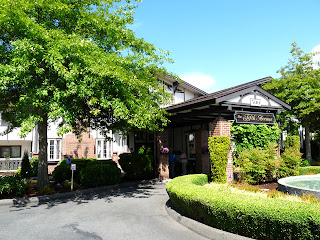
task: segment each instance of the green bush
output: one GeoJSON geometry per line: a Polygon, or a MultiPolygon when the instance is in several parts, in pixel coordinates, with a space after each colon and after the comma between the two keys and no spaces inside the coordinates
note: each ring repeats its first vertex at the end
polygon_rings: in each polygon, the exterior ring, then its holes
{"type": "MultiPolygon", "coordinates": [[[[60,182],[60,183],[66,180],[70,180],[71,178],[72,173],[70,167],[71,169],[71,165],[66,163],[66,159],[64,159],[60,161],[59,164],[55,169],[52,174],[53,177],[55,181],[60,182]]],[[[80,183],[80,177],[79,173],[80,173],[82,169],[86,167],[88,163],[99,161],[96,159],[71,159],[71,162],[72,164],[76,164],[76,171],[74,171],[74,181],[80,183]]]]}
{"type": "Polygon", "coordinates": [[[246,182],[250,184],[263,183],[261,182],[271,181],[277,179],[278,173],[278,169],[280,165],[280,161],[277,157],[276,148],[276,144],[269,143],[267,149],[262,149],[258,148],[256,149],[247,149],[241,152],[238,157],[236,162],[240,167],[240,172],[238,177],[241,182],[246,182]]]}
{"type": "Polygon", "coordinates": [[[317,174],[320,174],[320,166],[307,166],[305,167],[300,167],[299,170],[299,175],[317,174]]]}
{"type": "Polygon", "coordinates": [[[29,155],[27,151],[25,151],[22,159],[20,175],[23,178],[29,178],[31,173],[31,166],[29,160],[29,155]]]}
{"type": "Polygon", "coordinates": [[[124,153],[119,155],[119,163],[122,169],[126,174],[126,178],[133,180],[148,179],[152,178],[153,176],[153,156],[150,154],[142,153],[144,154],[132,153],[124,153]]]}
{"type": "Polygon", "coordinates": [[[80,175],[80,179],[82,184],[89,187],[95,187],[111,185],[118,183],[119,183],[121,177],[121,173],[120,169],[115,165],[117,164],[111,164],[107,162],[103,163],[104,162],[94,162],[96,163],[91,163],[81,170],[80,175]]]}
{"type": "Polygon", "coordinates": [[[30,173],[30,177],[36,177],[38,172],[38,157],[34,157],[32,158],[31,158],[29,162],[30,162],[30,168],[31,166],[30,173]]]}
{"type": "Polygon", "coordinates": [[[320,209],[318,203],[300,202],[286,198],[277,198],[261,197],[262,193],[256,194],[241,190],[236,190],[229,185],[215,183],[212,187],[204,186],[208,181],[208,177],[203,174],[198,175],[190,175],[178,177],[173,179],[165,185],[170,198],[171,203],[179,210],[191,217],[210,226],[241,235],[257,239],[320,239],[320,209]]]}
{"type": "Polygon", "coordinates": [[[301,158],[302,154],[298,151],[297,152],[297,148],[289,147],[285,149],[285,150],[281,155],[281,159],[282,163],[279,170],[280,174],[281,177],[285,177],[297,175],[299,174],[299,168],[302,160],[301,158]]]}
{"type": "Polygon", "coordinates": [[[3,195],[10,195],[8,194],[16,195],[20,195],[24,193],[26,188],[25,182],[24,181],[21,177],[17,176],[5,176],[1,177],[0,175],[0,194],[3,195]]]}
{"type": "Polygon", "coordinates": [[[308,160],[307,159],[303,159],[301,162],[300,167],[304,167],[311,166],[308,160]]]}
{"type": "Polygon", "coordinates": [[[267,148],[269,142],[276,143],[280,137],[281,132],[276,123],[271,126],[264,124],[256,124],[258,125],[250,124],[240,124],[233,122],[231,128],[231,133],[234,138],[233,142],[235,143],[234,153],[237,155],[246,149],[252,149],[259,148],[263,149],[267,148]]]}
{"type": "Polygon", "coordinates": [[[210,156],[210,160],[212,165],[212,180],[218,182],[223,182],[221,183],[227,182],[226,169],[228,161],[228,155],[230,148],[230,138],[225,136],[215,136],[213,137],[209,137],[208,142],[210,156]]]}
{"type": "Polygon", "coordinates": [[[294,151],[300,152],[300,137],[296,135],[292,136],[287,136],[286,140],[285,141],[285,149],[290,148],[292,148],[296,150],[294,151]]]}

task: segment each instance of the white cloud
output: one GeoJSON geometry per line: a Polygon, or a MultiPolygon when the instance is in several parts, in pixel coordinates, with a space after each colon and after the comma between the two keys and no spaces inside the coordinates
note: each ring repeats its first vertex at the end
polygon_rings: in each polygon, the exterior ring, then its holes
{"type": "Polygon", "coordinates": [[[209,93],[213,92],[214,87],[216,84],[216,80],[211,76],[203,73],[197,72],[191,72],[187,73],[184,73],[179,75],[180,78],[185,81],[193,85],[198,88],[203,90],[209,93]]]}
{"type": "Polygon", "coordinates": [[[312,49],[311,53],[316,53],[315,57],[314,55],[313,58],[314,63],[315,61],[314,68],[316,69],[320,69],[320,44],[316,46],[312,49]]]}

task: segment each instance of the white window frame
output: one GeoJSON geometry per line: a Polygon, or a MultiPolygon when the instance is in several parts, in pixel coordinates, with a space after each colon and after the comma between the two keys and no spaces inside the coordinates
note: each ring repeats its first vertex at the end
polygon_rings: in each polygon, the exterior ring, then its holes
{"type": "Polygon", "coordinates": [[[96,155],[97,159],[112,159],[112,151],[113,147],[112,145],[112,141],[110,141],[103,139],[97,139],[96,142],[96,155]]]}
{"type": "Polygon", "coordinates": [[[48,157],[48,161],[60,161],[62,156],[62,139],[48,139],[48,148],[47,153],[48,157]],[[53,151],[50,152],[51,148],[51,146],[53,146],[53,151]],[[53,153],[53,158],[51,158],[51,154],[53,153]],[[51,144],[53,140],[53,145],[51,144]]]}

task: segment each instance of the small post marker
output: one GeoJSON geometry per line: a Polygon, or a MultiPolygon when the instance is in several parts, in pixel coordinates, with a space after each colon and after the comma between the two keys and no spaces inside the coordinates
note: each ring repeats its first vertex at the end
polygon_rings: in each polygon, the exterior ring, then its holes
{"type": "Polygon", "coordinates": [[[73,181],[74,183],[73,178],[73,173],[76,169],[76,164],[71,164],[72,177],[71,182],[71,191],[73,191],[73,181]]]}

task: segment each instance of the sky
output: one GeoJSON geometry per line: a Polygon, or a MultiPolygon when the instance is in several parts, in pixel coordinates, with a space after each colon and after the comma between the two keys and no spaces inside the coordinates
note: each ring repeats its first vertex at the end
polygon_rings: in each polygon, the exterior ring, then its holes
{"type": "Polygon", "coordinates": [[[143,0],[138,6],[134,15],[136,21],[130,28],[135,31],[137,37],[143,38],[148,42],[153,44],[158,48],[169,51],[174,63],[164,65],[169,71],[179,76],[184,80],[209,93],[265,77],[270,76],[275,78],[279,77],[277,70],[286,65],[290,56],[291,45],[294,41],[305,52],[310,52],[316,47],[320,48],[320,0],[312,0],[228,0],[143,0]]]}

